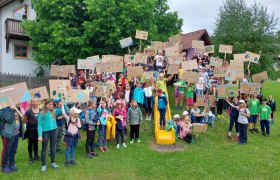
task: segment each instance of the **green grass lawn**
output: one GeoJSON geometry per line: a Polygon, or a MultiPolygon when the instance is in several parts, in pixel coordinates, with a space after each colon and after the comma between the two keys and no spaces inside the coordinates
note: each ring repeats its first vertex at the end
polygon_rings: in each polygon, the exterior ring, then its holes
{"type": "MultiPolygon", "coordinates": [[[[187,144],[180,140],[177,142],[186,147],[184,151],[162,153],[153,150],[150,145],[154,143],[153,121],[144,121],[141,126],[141,143],[129,144],[128,139],[126,140],[128,147],[124,149],[117,150],[115,141],[109,143],[109,152],[101,153],[97,150],[99,157],[91,159],[86,159],[85,154],[85,134],[82,132],[82,139],[79,143],[77,148],[76,157],[77,165],[68,167],[64,167],[64,154],[57,154],[57,162],[61,167],[56,170],[50,168],[50,158],[47,157],[48,168],[46,173],[42,174],[40,171],[41,167],[41,162],[36,162],[31,165],[28,164],[28,158],[27,145],[26,141],[20,141],[16,157],[17,164],[19,172],[8,175],[0,173],[0,179],[16,179],[20,178],[25,179],[67,179],[71,178],[80,179],[177,179],[235,179],[239,178],[246,179],[280,179],[280,158],[279,153],[280,145],[279,138],[280,140],[279,124],[277,120],[275,125],[271,125],[271,133],[270,137],[264,137],[260,134],[248,134],[248,145],[238,145],[236,141],[231,141],[227,138],[229,118],[216,120],[216,128],[210,128],[206,134],[200,135],[194,144],[187,144]]],[[[278,94],[280,87],[280,83],[268,81],[265,84],[263,92],[266,98],[269,94],[273,94],[277,102],[280,103],[280,94],[278,94]]],[[[181,110],[174,110],[174,102],[171,98],[170,102],[173,115],[176,113],[182,114],[181,110]]],[[[278,121],[280,116],[278,107],[277,119],[278,121]]],[[[171,89],[169,97],[173,97],[171,89]]],[[[2,143],[0,146],[2,150],[2,143]]]]}

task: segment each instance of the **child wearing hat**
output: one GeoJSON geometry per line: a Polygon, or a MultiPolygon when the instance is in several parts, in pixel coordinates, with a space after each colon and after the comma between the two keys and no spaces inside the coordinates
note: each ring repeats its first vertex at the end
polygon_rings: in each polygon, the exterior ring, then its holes
{"type": "Polygon", "coordinates": [[[272,112],[271,108],[267,104],[267,100],[265,97],[262,101],[262,104],[259,106],[258,111],[258,118],[260,119],[260,123],[263,137],[264,136],[268,136],[270,134],[270,130],[269,119],[272,112]]]}
{"type": "Polygon", "coordinates": [[[239,126],[239,144],[243,145],[246,144],[247,144],[247,138],[248,122],[248,118],[250,118],[250,113],[249,109],[246,108],[246,104],[244,100],[239,100],[238,105],[239,106],[235,106],[227,100],[229,99],[227,98],[226,97],[226,102],[232,107],[238,110],[239,112],[238,120],[239,126]]]}

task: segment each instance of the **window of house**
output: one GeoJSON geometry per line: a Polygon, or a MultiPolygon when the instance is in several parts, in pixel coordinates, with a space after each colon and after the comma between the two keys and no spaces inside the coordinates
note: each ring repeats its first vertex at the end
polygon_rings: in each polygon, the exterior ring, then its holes
{"type": "Polygon", "coordinates": [[[21,45],[15,44],[14,47],[14,58],[19,59],[27,59],[28,57],[28,46],[26,45],[21,45]]]}
{"type": "Polygon", "coordinates": [[[21,20],[27,19],[28,15],[28,6],[26,5],[24,5],[20,7],[15,10],[14,9],[13,15],[14,19],[21,20]]]}

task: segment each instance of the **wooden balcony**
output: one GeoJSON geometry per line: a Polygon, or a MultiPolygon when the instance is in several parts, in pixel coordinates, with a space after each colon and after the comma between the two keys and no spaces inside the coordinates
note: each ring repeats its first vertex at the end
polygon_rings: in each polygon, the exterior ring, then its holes
{"type": "Polygon", "coordinates": [[[9,50],[9,45],[10,39],[12,39],[28,41],[30,40],[30,38],[29,36],[25,34],[24,30],[20,23],[22,22],[19,20],[18,20],[7,18],[5,22],[6,36],[5,35],[6,41],[6,50],[7,54],[9,50]]]}

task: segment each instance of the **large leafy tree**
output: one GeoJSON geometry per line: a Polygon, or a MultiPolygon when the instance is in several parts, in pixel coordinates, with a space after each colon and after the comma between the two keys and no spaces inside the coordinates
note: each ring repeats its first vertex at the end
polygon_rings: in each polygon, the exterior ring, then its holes
{"type": "MultiPolygon", "coordinates": [[[[273,64],[273,58],[279,55],[280,51],[276,30],[276,25],[278,20],[274,14],[268,13],[267,8],[261,5],[255,4],[251,6],[247,6],[244,0],[226,0],[223,5],[220,9],[219,15],[216,21],[216,25],[214,31],[214,35],[213,39],[216,46],[218,49],[219,44],[226,44],[233,45],[234,48],[233,53],[244,53],[245,51],[249,51],[260,54],[262,55],[259,64],[251,64],[251,70],[252,74],[266,70],[267,70],[272,78],[275,78],[272,72],[274,71],[273,64]]],[[[233,55],[228,55],[226,59],[233,59],[233,55]]]]}
{"type": "MultiPolygon", "coordinates": [[[[32,2],[37,15],[37,20],[31,21],[26,21],[22,23],[25,29],[27,34],[31,36],[31,44],[35,50],[33,55],[35,60],[41,65],[49,65],[60,58],[69,64],[75,63],[78,58],[85,58],[92,55],[113,54],[124,54],[128,50],[120,48],[119,40],[130,36],[134,38],[136,30],[143,30],[149,32],[149,40],[142,43],[149,43],[150,40],[167,40],[169,36],[174,35],[181,32],[182,20],[179,18],[177,13],[168,12],[169,8],[166,0],[75,0],[57,0],[53,1],[43,0],[33,0],[32,2]]],[[[134,40],[134,44],[131,48],[135,50],[139,48],[139,40],[134,40]]]]}

